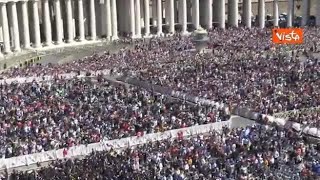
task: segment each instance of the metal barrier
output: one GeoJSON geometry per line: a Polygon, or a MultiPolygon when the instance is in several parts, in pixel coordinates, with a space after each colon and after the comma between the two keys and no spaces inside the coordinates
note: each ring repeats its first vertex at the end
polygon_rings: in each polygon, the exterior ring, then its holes
{"type": "Polygon", "coordinates": [[[319,112],[320,114],[320,105],[319,107],[305,108],[297,110],[293,110],[277,113],[273,115],[276,118],[281,118],[286,120],[291,117],[296,116],[300,114],[305,114],[313,112],[319,112]]]}

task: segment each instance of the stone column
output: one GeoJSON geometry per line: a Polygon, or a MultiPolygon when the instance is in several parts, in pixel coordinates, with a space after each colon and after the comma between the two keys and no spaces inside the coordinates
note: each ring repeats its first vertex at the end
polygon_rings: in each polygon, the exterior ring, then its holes
{"type": "Polygon", "coordinates": [[[136,34],[135,29],[135,13],[134,9],[135,11],[134,4],[134,0],[130,0],[130,30],[132,34],[132,37],[135,37],[136,34]]]}
{"type": "Polygon", "coordinates": [[[188,33],[187,28],[187,4],[186,0],[181,0],[181,4],[182,8],[181,7],[182,11],[181,15],[182,17],[182,32],[181,32],[183,35],[188,33]]]}
{"type": "Polygon", "coordinates": [[[118,39],[118,28],[117,13],[117,4],[116,0],[111,0],[111,8],[112,24],[112,39],[114,40],[118,39]]]}
{"type": "Polygon", "coordinates": [[[52,43],[52,34],[50,14],[49,4],[48,0],[43,0],[43,10],[42,8],[43,13],[42,16],[43,14],[43,19],[45,34],[45,44],[46,46],[50,46],[52,43]]]}
{"type": "Polygon", "coordinates": [[[144,19],[145,18],[144,22],[145,24],[145,35],[146,37],[150,35],[150,4],[149,0],[144,0],[145,15],[144,19]]]}
{"type": "Polygon", "coordinates": [[[61,13],[60,0],[56,0],[54,1],[55,17],[56,33],[56,44],[61,44],[63,40],[63,33],[62,28],[63,28],[62,24],[61,13]]]}
{"type": "Polygon", "coordinates": [[[207,14],[208,12],[207,17],[207,28],[210,29],[212,28],[213,16],[213,5],[212,0],[207,0],[207,14]]]}
{"type": "Polygon", "coordinates": [[[157,2],[156,1],[158,0],[153,0],[152,3],[152,23],[153,27],[156,27],[157,25],[157,2]]]}
{"type": "Polygon", "coordinates": [[[33,46],[34,48],[38,48],[41,47],[41,39],[40,30],[39,15],[38,0],[33,0],[32,2],[31,0],[33,13],[33,19],[34,33],[33,31],[34,35],[34,39],[33,46]]]}
{"type": "Polygon", "coordinates": [[[292,27],[293,17],[293,12],[294,4],[293,0],[288,0],[288,4],[287,15],[287,25],[288,27],[292,27]]]}
{"type": "Polygon", "coordinates": [[[310,1],[308,0],[303,0],[303,6],[302,4],[303,9],[302,16],[302,26],[306,26],[308,25],[308,21],[310,16],[310,1]]]}
{"type": "Polygon", "coordinates": [[[135,25],[136,37],[139,38],[141,37],[141,16],[140,5],[141,7],[140,3],[140,0],[135,0],[135,11],[136,9],[135,13],[136,11],[135,16],[136,16],[135,21],[135,25]]]}
{"type": "Polygon", "coordinates": [[[89,8],[90,14],[90,26],[91,36],[91,40],[96,40],[97,36],[96,38],[96,22],[95,7],[95,0],[89,0],[90,6],[90,10],[89,8]]]}
{"type": "Polygon", "coordinates": [[[238,18],[239,20],[238,16],[239,12],[238,11],[238,4],[239,4],[238,0],[231,0],[233,1],[229,1],[228,6],[228,22],[229,26],[238,27],[238,18]]]}
{"type": "Polygon", "coordinates": [[[165,9],[164,7],[165,13],[165,24],[168,25],[170,24],[169,20],[170,22],[170,0],[165,0],[165,9]]]}
{"type": "Polygon", "coordinates": [[[23,41],[24,47],[25,49],[29,49],[30,47],[30,37],[29,24],[27,6],[28,1],[22,1],[21,4],[22,15],[23,35],[23,41]]]}
{"type": "Polygon", "coordinates": [[[273,15],[274,21],[273,23],[274,27],[278,27],[279,25],[279,7],[278,0],[274,0],[273,5],[273,15]]]}
{"type": "Polygon", "coordinates": [[[316,25],[319,26],[320,26],[320,3],[317,3],[316,8],[316,25]]]}
{"type": "Polygon", "coordinates": [[[182,3],[183,5],[183,0],[178,0],[178,20],[179,24],[181,24],[182,26],[183,22],[183,7],[182,3]]]}
{"type": "Polygon", "coordinates": [[[244,25],[249,28],[251,28],[251,21],[252,5],[251,0],[243,0],[243,17],[244,25]]]}
{"type": "Polygon", "coordinates": [[[195,28],[195,29],[199,29],[200,28],[200,24],[199,22],[200,18],[199,5],[199,0],[193,0],[192,7],[193,12],[192,13],[193,24],[195,28]]]}
{"type": "Polygon", "coordinates": [[[20,51],[21,47],[20,49],[20,40],[19,33],[18,20],[17,13],[16,2],[11,2],[9,3],[10,9],[11,14],[12,12],[11,16],[11,20],[13,28],[13,31],[14,47],[13,51],[18,52],[16,51],[20,51]]]}
{"type": "Polygon", "coordinates": [[[10,41],[9,27],[7,14],[6,3],[1,3],[0,1],[1,18],[2,25],[3,37],[3,43],[4,47],[3,52],[7,54],[11,52],[10,41]]]}
{"type": "Polygon", "coordinates": [[[67,41],[68,43],[73,42],[74,38],[74,34],[73,30],[74,32],[73,25],[73,20],[72,7],[71,0],[65,0],[66,2],[67,18],[67,23],[68,33],[67,31],[68,37],[67,41]]]}
{"type": "Polygon", "coordinates": [[[264,28],[265,26],[265,0],[259,0],[258,5],[259,6],[258,9],[258,13],[259,15],[258,14],[259,20],[259,28],[264,28]]]}
{"type": "Polygon", "coordinates": [[[175,11],[174,6],[174,0],[169,0],[169,9],[168,9],[170,13],[169,14],[170,18],[169,16],[169,33],[174,33],[175,31],[175,14],[174,9],[175,11]]]}
{"type": "Polygon", "coordinates": [[[162,0],[157,0],[157,20],[158,18],[157,25],[157,35],[162,35],[162,0]]]}
{"type": "Polygon", "coordinates": [[[107,38],[111,38],[112,34],[112,30],[111,25],[112,24],[111,20],[112,22],[111,18],[112,20],[111,15],[111,7],[110,0],[105,0],[104,3],[105,3],[106,15],[106,34],[107,38]]]}
{"type": "Polygon", "coordinates": [[[218,16],[218,20],[219,26],[220,28],[225,29],[225,18],[226,20],[225,13],[225,0],[218,0],[217,2],[218,16]]]}
{"type": "Polygon", "coordinates": [[[83,4],[83,0],[78,0],[78,21],[79,25],[78,23],[79,35],[79,41],[81,41],[85,40],[85,36],[84,23],[84,19],[83,4]]]}

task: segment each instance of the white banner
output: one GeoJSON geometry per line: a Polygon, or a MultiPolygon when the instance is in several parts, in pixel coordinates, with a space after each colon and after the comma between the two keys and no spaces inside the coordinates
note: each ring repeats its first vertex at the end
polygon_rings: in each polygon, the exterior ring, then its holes
{"type": "MultiPolygon", "coordinates": [[[[147,134],[141,137],[137,137],[137,136],[119,139],[109,140],[103,141],[99,143],[95,143],[87,145],[82,145],[76,146],[69,148],[54,150],[15,157],[4,159],[0,159],[0,169],[13,168],[23,166],[27,166],[33,164],[60,159],[89,155],[93,151],[100,151],[107,150],[111,148],[118,149],[134,146],[151,142],[159,141],[167,139],[174,139],[180,136],[184,137],[207,133],[213,130],[221,130],[225,126],[230,127],[233,121],[240,121],[238,116],[232,116],[229,121],[219,122],[203,125],[199,125],[186,128],[171,130],[160,133],[147,134]]],[[[254,122],[250,122],[251,125],[254,122]]]]}
{"type": "MultiPolygon", "coordinates": [[[[38,82],[45,81],[49,81],[54,79],[54,76],[43,76],[39,77],[33,76],[35,77],[23,77],[11,78],[7,78],[0,80],[0,84],[8,83],[9,84],[13,82],[22,83],[27,83],[35,81],[38,82]]],[[[76,77],[80,78],[82,77],[86,77],[86,72],[81,72],[79,76],[77,73],[75,73],[57,74],[57,77],[66,79],[70,79],[76,77]]],[[[100,74],[105,75],[110,75],[110,70],[108,69],[104,69],[106,70],[93,71],[89,72],[92,74],[88,77],[96,76],[100,74]]]]}

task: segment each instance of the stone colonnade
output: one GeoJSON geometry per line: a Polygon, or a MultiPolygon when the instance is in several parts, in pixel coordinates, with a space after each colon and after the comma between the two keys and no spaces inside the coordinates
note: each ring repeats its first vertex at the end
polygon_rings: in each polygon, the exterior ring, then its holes
{"type": "MultiPolygon", "coordinates": [[[[113,40],[117,39],[119,35],[127,34],[134,38],[147,37],[152,34],[161,35],[165,33],[173,34],[177,29],[176,25],[180,25],[180,30],[182,34],[188,34],[189,25],[193,25],[193,29],[197,29],[201,27],[208,29],[212,28],[213,24],[217,24],[221,28],[226,28],[226,18],[228,18],[227,25],[237,27],[239,23],[239,1],[242,1],[242,24],[250,28],[252,25],[252,0],[142,0],[0,0],[0,55],[21,51],[21,49],[38,49],[44,47],[51,47],[63,44],[78,43],[86,41],[94,41],[100,38],[105,38],[109,40],[113,40]],[[226,7],[229,13],[226,16],[226,7]]],[[[265,27],[265,0],[258,0],[258,21],[260,29],[265,27]]],[[[303,16],[303,25],[306,25],[310,14],[310,0],[302,0],[303,16]]],[[[288,26],[291,27],[294,15],[294,0],[288,0],[288,26]]],[[[279,15],[278,0],[274,0],[273,13],[274,17],[274,25],[278,27],[279,15]]],[[[320,2],[317,5],[317,25],[320,25],[320,2]]]]}

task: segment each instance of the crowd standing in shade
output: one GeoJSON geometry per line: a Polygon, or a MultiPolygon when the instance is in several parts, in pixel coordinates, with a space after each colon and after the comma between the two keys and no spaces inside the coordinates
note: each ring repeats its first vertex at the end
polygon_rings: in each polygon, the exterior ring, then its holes
{"type": "Polygon", "coordinates": [[[0,116],[2,120],[0,123],[0,156],[5,158],[39,152],[82,144],[87,144],[101,141],[102,140],[114,139],[150,133],[162,132],[166,130],[182,128],[191,126],[228,120],[229,116],[222,110],[218,110],[217,108],[201,106],[163,96],[138,88],[116,84],[112,84],[100,75],[98,78],[76,79],[67,80],[63,79],[40,83],[35,82],[20,84],[10,84],[0,85],[0,116]]]}
{"type": "Polygon", "coordinates": [[[177,180],[190,179],[199,180],[212,179],[219,180],[226,179],[230,180],[265,179],[275,180],[288,179],[316,179],[315,169],[318,167],[320,158],[318,157],[319,147],[308,143],[306,139],[302,138],[299,134],[292,131],[286,131],[278,127],[274,127],[261,125],[254,125],[246,128],[241,128],[233,129],[225,128],[220,132],[216,131],[206,135],[201,135],[182,139],[168,140],[146,144],[121,151],[117,151],[113,149],[102,152],[94,152],[89,156],[79,159],[72,159],[54,162],[50,167],[45,167],[38,171],[34,172],[16,172],[11,175],[15,179],[68,179],[121,179],[125,180],[136,179],[177,180]]]}

